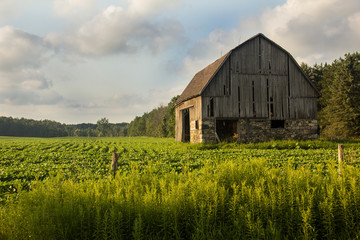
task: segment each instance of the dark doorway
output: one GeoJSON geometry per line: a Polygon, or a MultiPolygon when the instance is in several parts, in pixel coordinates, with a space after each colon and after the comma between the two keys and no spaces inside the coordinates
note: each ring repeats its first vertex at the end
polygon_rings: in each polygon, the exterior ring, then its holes
{"type": "Polygon", "coordinates": [[[216,132],[221,142],[222,141],[231,142],[236,141],[238,140],[237,127],[237,120],[216,120],[216,132]]]}
{"type": "Polygon", "coordinates": [[[185,142],[189,142],[190,140],[190,118],[189,109],[186,109],[182,110],[182,118],[183,128],[182,141],[185,142]]]}

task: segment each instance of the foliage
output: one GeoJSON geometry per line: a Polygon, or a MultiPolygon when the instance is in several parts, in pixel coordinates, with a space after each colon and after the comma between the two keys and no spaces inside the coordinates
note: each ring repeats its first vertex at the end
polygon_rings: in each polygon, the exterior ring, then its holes
{"type": "Polygon", "coordinates": [[[321,93],[321,96],[318,103],[318,117],[320,128],[320,136],[332,139],[339,139],[360,138],[360,53],[345,54],[345,58],[340,58],[336,60],[331,64],[316,64],[311,67],[304,63],[300,64],[303,70],[321,93]]]}
{"type": "Polygon", "coordinates": [[[345,57],[334,61],[324,72],[321,82],[322,87],[320,103],[322,108],[319,114],[319,119],[322,130],[322,135],[331,138],[358,138],[360,135],[360,53],[354,53],[352,54],[346,54],[345,57]]]}
{"type": "Polygon", "coordinates": [[[97,128],[99,136],[109,136],[111,128],[110,127],[109,120],[106,118],[101,118],[101,119],[97,121],[97,128]]]}
{"type": "Polygon", "coordinates": [[[163,131],[165,137],[170,137],[174,138],[175,136],[175,104],[176,100],[180,97],[179,96],[178,94],[177,96],[173,97],[169,103],[166,110],[165,114],[162,121],[163,131]]]}
{"type": "Polygon", "coordinates": [[[5,136],[15,136],[38,137],[43,137],[68,136],[64,125],[60,123],[54,121],[46,120],[36,121],[31,119],[27,119],[21,118],[21,119],[9,117],[10,118],[4,117],[0,117],[0,135],[5,136]]]}
{"type": "Polygon", "coordinates": [[[315,64],[312,66],[310,66],[305,63],[301,63],[300,67],[301,67],[304,72],[308,77],[309,79],[315,86],[320,92],[322,88],[321,83],[322,78],[323,80],[323,75],[325,70],[328,66],[328,64],[327,63],[323,64],[315,64]]]}
{"type": "Polygon", "coordinates": [[[175,137],[175,108],[174,104],[179,96],[175,96],[177,97],[173,97],[166,107],[164,106],[160,106],[154,109],[148,113],[144,113],[141,117],[137,116],[129,125],[128,136],[138,136],[161,137],[175,137]]]}
{"type": "MultiPolygon", "coordinates": [[[[25,189],[31,189],[31,180],[38,179],[42,180],[60,173],[65,177],[78,181],[86,179],[97,179],[111,176],[110,167],[112,151],[116,148],[119,152],[119,169],[126,172],[134,161],[141,166],[146,166],[153,162],[157,162],[156,171],[160,173],[174,171],[181,173],[186,162],[186,168],[193,169],[201,168],[207,160],[222,161],[230,159],[237,162],[248,161],[255,158],[263,158],[268,166],[277,167],[281,166],[291,158],[295,167],[304,165],[311,166],[323,162],[325,158],[336,161],[337,153],[337,143],[326,141],[276,141],[244,144],[224,143],[212,145],[206,144],[192,144],[176,143],[171,139],[137,138],[56,138],[50,139],[28,138],[13,138],[1,137],[0,142],[0,198],[5,199],[8,194],[16,192],[18,187],[25,189]]],[[[360,156],[360,143],[356,140],[343,143],[347,150],[346,157],[352,165],[358,165],[360,156]]]]}
{"type": "MultiPolygon", "coordinates": [[[[18,194],[9,195],[5,203],[0,206],[0,239],[7,239],[267,239],[354,239],[360,237],[360,226],[357,221],[360,211],[360,174],[357,167],[349,164],[342,165],[340,178],[334,160],[328,161],[335,152],[332,142],[318,141],[314,143],[314,147],[300,148],[312,142],[278,141],[260,145],[260,151],[251,145],[220,144],[213,148],[200,150],[201,144],[196,147],[166,139],[137,138],[109,139],[50,139],[46,140],[38,139],[37,143],[24,139],[6,139],[1,140],[2,146],[16,158],[19,153],[16,148],[30,149],[38,146],[40,156],[45,155],[47,163],[56,162],[60,164],[67,159],[66,155],[60,155],[66,150],[74,159],[71,167],[80,170],[74,175],[66,175],[67,171],[49,178],[32,182],[30,192],[17,187],[18,194]],[[105,172],[110,163],[98,158],[109,158],[114,147],[119,149],[121,167],[115,179],[105,172]],[[104,169],[98,176],[76,177],[94,169],[104,169]],[[77,161],[81,162],[92,155],[87,165],[77,168],[77,161]],[[283,159],[278,167],[268,163],[277,161],[283,159]],[[302,159],[309,164],[296,165],[302,159]],[[277,149],[276,145],[281,147],[290,149],[277,149]],[[96,155],[100,151],[105,155],[96,155]],[[287,154],[287,158],[280,154],[287,154]]],[[[359,142],[348,142],[357,155],[355,159],[359,160],[359,142]]],[[[41,166],[41,159],[36,165],[41,166]]]]}
{"type": "MultiPolygon", "coordinates": [[[[100,135],[103,136],[127,136],[127,131],[128,123],[117,123],[115,124],[107,122],[107,124],[101,126],[97,130],[98,124],[85,123],[77,124],[62,124],[54,121],[48,120],[42,120],[38,121],[31,119],[27,119],[21,118],[21,119],[9,117],[0,117],[0,136],[32,137],[53,137],[76,136],[85,136],[92,137],[100,135]],[[102,128],[106,126],[106,129],[102,128]]],[[[102,118],[97,122],[101,124],[104,119],[108,121],[106,118],[102,118]]]]}

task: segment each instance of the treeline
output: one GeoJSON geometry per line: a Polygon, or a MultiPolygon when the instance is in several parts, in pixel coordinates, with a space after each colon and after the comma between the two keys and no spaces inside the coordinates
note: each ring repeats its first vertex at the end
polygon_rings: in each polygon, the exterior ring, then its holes
{"type": "Polygon", "coordinates": [[[87,123],[67,125],[68,124],[62,124],[58,122],[49,120],[41,120],[39,121],[31,119],[6,117],[0,117],[0,136],[32,137],[54,137],[77,136],[93,136],[91,137],[100,136],[126,136],[127,134],[128,123],[118,123],[114,124],[108,122],[108,119],[104,118],[100,119],[96,124],[87,123]]]}
{"type": "Polygon", "coordinates": [[[167,106],[161,106],[149,112],[137,117],[130,123],[109,123],[108,118],[102,118],[95,124],[90,123],[72,124],[63,124],[55,121],[47,120],[40,120],[40,121],[22,118],[0,117],[0,136],[34,137],[56,137],[75,136],[98,137],[148,136],[155,137],[175,137],[175,112],[174,105],[179,95],[171,99],[167,106]]]}
{"type": "Polygon", "coordinates": [[[310,79],[320,91],[321,95],[318,102],[318,118],[321,136],[329,139],[360,138],[360,54],[356,52],[351,54],[345,54],[344,58],[340,58],[336,60],[331,64],[316,64],[313,66],[309,66],[306,64],[302,64],[301,66],[310,79]]]}
{"type": "Polygon", "coordinates": [[[30,119],[26,119],[22,118],[21,119],[9,117],[0,117],[0,135],[2,136],[37,137],[59,137],[68,136],[66,125],[54,121],[48,120],[44,120],[38,121],[30,119]]]}
{"type": "Polygon", "coordinates": [[[131,123],[130,121],[128,132],[128,136],[140,136],[163,137],[175,137],[175,109],[174,105],[179,95],[174,97],[173,97],[167,106],[162,106],[158,107],[147,113],[144,113],[141,117],[137,116],[131,123]]]}

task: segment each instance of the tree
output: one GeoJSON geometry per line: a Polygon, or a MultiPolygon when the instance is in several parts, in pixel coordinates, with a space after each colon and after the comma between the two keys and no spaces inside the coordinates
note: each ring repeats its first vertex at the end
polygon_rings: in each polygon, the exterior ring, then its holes
{"type": "Polygon", "coordinates": [[[148,113],[144,113],[141,117],[137,116],[129,125],[128,132],[127,132],[129,136],[140,136],[163,137],[175,137],[175,102],[179,96],[174,96],[171,100],[166,107],[161,105],[148,113]]]}
{"type": "Polygon", "coordinates": [[[177,96],[173,97],[169,103],[166,110],[163,120],[162,125],[165,137],[175,137],[175,104],[176,100],[180,97],[179,96],[178,94],[177,96]]]}
{"type": "Polygon", "coordinates": [[[360,54],[356,52],[352,54],[346,54],[344,59],[342,58],[334,61],[331,66],[328,66],[325,70],[322,79],[320,83],[322,88],[320,102],[322,108],[319,114],[319,121],[323,136],[331,138],[352,138],[360,136],[360,54]]]}
{"type": "Polygon", "coordinates": [[[301,63],[300,67],[301,67],[304,72],[307,76],[312,82],[319,91],[321,91],[322,87],[321,85],[321,81],[323,77],[324,72],[328,66],[329,65],[325,63],[323,66],[322,62],[319,66],[319,64],[315,64],[314,66],[310,66],[305,63],[301,63]]]}
{"type": "Polygon", "coordinates": [[[129,125],[128,135],[131,136],[146,136],[146,123],[145,118],[147,113],[143,113],[145,114],[141,117],[137,116],[135,118],[129,125]]]}
{"type": "Polygon", "coordinates": [[[99,134],[98,136],[108,136],[108,135],[110,132],[110,126],[109,121],[108,119],[104,117],[97,121],[97,127],[96,129],[98,130],[99,134]]]}

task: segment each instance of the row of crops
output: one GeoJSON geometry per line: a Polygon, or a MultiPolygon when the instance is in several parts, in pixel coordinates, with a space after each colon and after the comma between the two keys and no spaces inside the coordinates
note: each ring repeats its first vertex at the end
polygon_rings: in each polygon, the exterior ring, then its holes
{"type": "MultiPolygon", "coordinates": [[[[36,179],[43,179],[60,173],[66,177],[78,180],[93,178],[97,179],[110,176],[111,155],[113,151],[119,152],[119,165],[120,171],[126,171],[131,164],[139,164],[140,166],[153,165],[156,172],[167,172],[174,171],[181,172],[183,168],[194,169],[201,167],[207,161],[221,161],[225,160],[246,161],[256,158],[264,158],[269,166],[281,166],[284,162],[292,161],[295,166],[320,163],[326,160],[336,160],[337,154],[336,149],[337,145],[329,142],[309,142],[281,141],[265,143],[239,145],[235,144],[213,145],[192,145],[176,143],[171,139],[131,138],[59,138],[51,139],[29,138],[1,138],[0,143],[0,197],[7,193],[15,192],[18,186],[27,189],[31,186],[30,181],[36,179]]],[[[356,164],[360,155],[360,150],[355,143],[348,143],[346,151],[348,162],[356,164]]]]}
{"type": "Polygon", "coordinates": [[[357,187],[360,183],[358,164],[360,160],[360,141],[349,141],[344,143],[346,163],[342,166],[339,176],[337,160],[337,142],[321,141],[275,141],[263,143],[241,144],[194,145],[175,142],[171,139],[135,138],[59,138],[49,139],[27,138],[0,138],[0,239],[252,239],[346,239],[360,237],[360,191],[357,187]],[[114,179],[110,168],[113,151],[119,152],[119,168],[114,179]]]}

